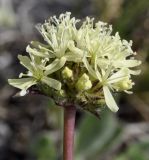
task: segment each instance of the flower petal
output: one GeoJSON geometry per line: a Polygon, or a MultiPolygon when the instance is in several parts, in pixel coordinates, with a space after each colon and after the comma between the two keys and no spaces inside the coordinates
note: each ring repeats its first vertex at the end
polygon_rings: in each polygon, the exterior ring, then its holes
{"type": "Polygon", "coordinates": [[[139,75],[141,72],[141,70],[129,70],[130,74],[135,75],[139,75]]]}
{"type": "Polygon", "coordinates": [[[76,47],[75,46],[75,45],[73,41],[69,41],[68,46],[69,49],[72,53],[77,55],[83,57],[83,51],[80,49],[76,47]]]}
{"type": "Polygon", "coordinates": [[[47,33],[44,27],[44,25],[38,24],[36,26],[37,29],[41,34],[46,42],[52,47],[52,45],[51,41],[47,35],[47,33]]]}
{"type": "Polygon", "coordinates": [[[47,77],[43,77],[41,81],[45,83],[52,88],[57,89],[55,90],[60,90],[61,88],[61,83],[58,81],[54,79],[47,77]]]}
{"type": "Polygon", "coordinates": [[[48,58],[54,58],[55,57],[54,52],[55,51],[51,50],[53,48],[49,49],[50,47],[51,46],[47,45],[41,43],[37,41],[31,41],[31,45],[35,48],[39,49],[41,52],[46,52],[47,53],[48,51],[48,58]]]}
{"type": "Polygon", "coordinates": [[[88,62],[86,57],[84,57],[83,60],[83,62],[90,75],[94,77],[95,78],[97,78],[95,71],[94,71],[88,62]]]}
{"type": "Polygon", "coordinates": [[[80,57],[77,55],[70,53],[72,54],[68,54],[64,57],[66,57],[67,61],[76,62],[82,62],[82,57],[80,57]]]}
{"type": "Polygon", "coordinates": [[[120,70],[115,73],[109,78],[108,79],[109,84],[110,83],[114,83],[124,79],[125,78],[130,76],[129,73],[129,69],[124,68],[120,70]]]}
{"type": "Polygon", "coordinates": [[[22,90],[26,90],[33,85],[37,83],[35,79],[33,78],[23,78],[19,79],[8,79],[9,84],[13,86],[22,90]]]}
{"type": "Polygon", "coordinates": [[[123,67],[127,67],[127,68],[131,67],[135,67],[141,64],[141,61],[135,60],[121,60],[123,61],[118,61],[114,63],[116,67],[120,68],[123,67]]]}
{"type": "Polygon", "coordinates": [[[29,91],[28,91],[24,89],[20,91],[19,95],[21,96],[25,96],[29,91]]]}
{"type": "Polygon", "coordinates": [[[21,64],[31,72],[33,72],[33,67],[32,67],[30,58],[26,56],[18,55],[18,59],[20,60],[20,64],[21,64]]]}
{"type": "Polygon", "coordinates": [[[67,58],[63,57],[62,58],[54,60],[52,63],[47,66],[46,67],[46,71],[43,73],[46,75],[48,75],[62,68],[64,65],[66,61],[66,59],[67,58]]]}
{"type": "Polygon", "coordinates": [[[95,72],[100,82],[101,81],[102,81],[101,75],[99,71],[98,70],[97,57],[95,54],[95,60],[94,64],[95,72]]]}
{"type": "Polygon", "coordinates": [[[29,47],[31,46],[29,44],[26,48],[26,52],[27,52],[33,55],[41,57],[50,58],[54,58],[55,57],[54,54],[51,53],[47,51],[46,52],[44,51],[38,51],[37,49],[29,47]]]}
{"type": "Polygon", "coordinates": [[[105,101],[109,109],[114,112],[117,112],[119,108],[118,107],[109,89],[107,86],[103,86],[104,95],[105,99],[105,101]]]}

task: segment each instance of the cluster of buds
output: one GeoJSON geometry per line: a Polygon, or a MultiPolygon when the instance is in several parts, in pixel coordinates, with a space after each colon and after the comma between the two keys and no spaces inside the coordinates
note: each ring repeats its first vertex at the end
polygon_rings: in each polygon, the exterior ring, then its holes
{"type": "Polygon", "coordinates": [[[71,18],[71,12],[66,12],[65,14],[61,14],[58,19],[55,15],[44,23],[37,25],[37,28],[46,43],[46,45],[36,41],[32,41],[27,47],[25,51],[29,53],[29,56],[18,56],[20,63],[29,71],[20,74],[19,79],[9,79],[9,84],[20,89],[21,89],[20,95],[25,95],[30,88],[36,87],[41,91],[52,97],[56,102],[59,101],[67,103],[72,103],[80,105],[80,107],[88,108],[89,111],[93,111],[106,104],[113,113],[119,110],[112,93],[123,91],[127,93],[132,93],[131,89],[134,84],[131,79],[132,75],[138,75],[141,71],[133,69],[142,63],[134,58],[135,52],[131,50],[132,41],[128,42],[121,39],[118,33],[112,34],[112,26],[100,21],[95,23],[93,18],[87,17],[81,24],[79,19],[71,18]],[[91,107],[84,107],[89,105],[91,107]]]}

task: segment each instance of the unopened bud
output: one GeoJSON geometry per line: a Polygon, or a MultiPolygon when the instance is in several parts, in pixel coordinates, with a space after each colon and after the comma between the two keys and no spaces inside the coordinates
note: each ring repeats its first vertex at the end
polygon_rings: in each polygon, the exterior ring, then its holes
{"type": "Polygon", "coordinates": [[[116,84],[116,88],[120,91],[124,90],[128,90],[131,89],[134,84],[135,83],[131,83],[133,82],[129,79],[127,78],[121,81],[116,84]]]}
{"type": "Polygon", "coordinates": [[[58,91],[59,95],[63,97],[67,96],[66,95],[65,91],[61,89],[62,90],[58,91]]]}
{"type": "Polygon", "coordinates": [[[62,75],[64,79],[68,79],[72,77],[73,75],[73,74],[72,70],[67,67],[66,66],[62,72],[62,75]]]}
{"type": "Polygon", "coordinates": [[[105,99],[100,99],[95,102],[101,106],[104,106],[106,104],[105,99]]]}
{"type": "Polygon", "coordinates": [[[88,75],[85,73],[80,77],[80,78],[76,84],[76,86],[77,90],[81,91],[90,89],[92,86],[92,84],[90,80],[88,75]]]}

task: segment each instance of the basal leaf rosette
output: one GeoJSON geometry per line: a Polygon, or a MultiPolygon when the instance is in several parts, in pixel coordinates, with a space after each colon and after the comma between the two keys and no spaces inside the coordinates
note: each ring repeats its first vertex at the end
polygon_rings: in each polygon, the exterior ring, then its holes
{"type": "Polygon", "coordinates": [[[118,33],[112,34],[112,26],[100,21],[95,23],[93,18],[88,17],[81,24],[79,19],[71,18],[71,12],[66,12],[65,14],[61,14],[57,19],[56,15],[52,17],[43,24],[38,24],[37,29],[41,34],[45,42],[45,44],[35,41],[33,41],[27,46],[26,51],[30,56],[26,56],[18,55],[21,64],[27,69],[27,72],[19,74],[19,79],[9,79],[9,84],[20,89],[21,91],[21,95],[24,95],[34,87],[36,88],[45,94],[53,98],[58,105],[66,105],[72,103],[78,105],[82,108],[87,110],[95,114],[101,109],[101,106],[107,105],[110,110],[114,112],[118,112],[118,107],[113,97],[114,93],[123,91],[131,95],[134,83],[131,76],[140,74],[140,70],[134,69],[142,63],[133,57],[137,54],[131,50],[132,41],[129,42],[121,39],[118,33]]]}

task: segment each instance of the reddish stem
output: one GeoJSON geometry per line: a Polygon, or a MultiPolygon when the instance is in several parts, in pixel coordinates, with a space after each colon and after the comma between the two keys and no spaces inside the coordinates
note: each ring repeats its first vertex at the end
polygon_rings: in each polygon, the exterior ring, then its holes
{"type": "Polygon", "coordinates": [[[76,107],[73,105],[68,106],[64,107],[64,130],[63,145],[63,160],[73,160],[73,151],[74,137],[75,123],[76,111],[76,107]]]}

